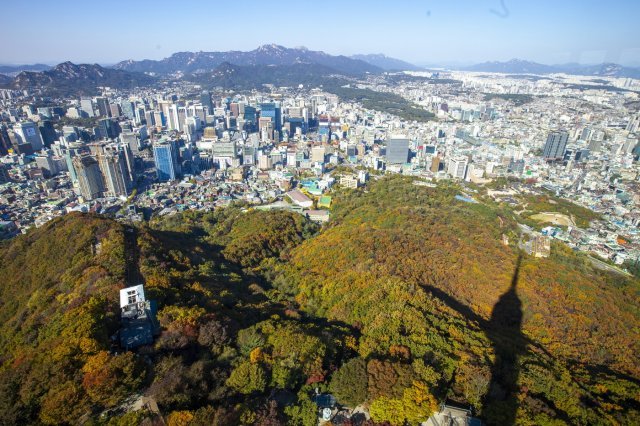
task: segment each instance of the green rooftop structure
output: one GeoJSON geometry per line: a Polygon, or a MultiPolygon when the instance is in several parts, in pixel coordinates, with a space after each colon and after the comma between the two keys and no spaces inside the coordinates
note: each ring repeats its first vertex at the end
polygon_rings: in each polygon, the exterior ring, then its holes
{"type": "Polygon", "coordinates": [[[317,204],[318,208],[330,208],[331,206],[332,199],[331,196],[325,195],[320,197],[317,204]]]}

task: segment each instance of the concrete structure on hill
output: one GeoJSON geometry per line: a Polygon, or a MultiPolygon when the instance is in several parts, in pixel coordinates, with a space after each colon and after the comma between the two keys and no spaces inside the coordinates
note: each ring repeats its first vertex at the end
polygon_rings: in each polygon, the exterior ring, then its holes
{"type": "Polygon", "coordinates": [[[296,189],[286,193],[287,196],[291,199],[293,203],[299,206],[305,208],[311,208],[314,202],[299,190],[296,189]]]}

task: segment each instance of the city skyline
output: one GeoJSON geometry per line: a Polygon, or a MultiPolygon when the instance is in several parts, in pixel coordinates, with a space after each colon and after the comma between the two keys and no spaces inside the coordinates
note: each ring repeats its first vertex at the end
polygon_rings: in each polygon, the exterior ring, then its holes
{"type": "Polygon", "coordinates": [[[192,2],[189,8],[175,8],[175,4],[164,1],[135,3],[111,2],[109,8],[68,0],[54,3],[37,2],[36,10],[18,2],[4,6],[7,16],[29,16],[29,31],[25,31],[23,19],[10,19],[0,30],[0,37],[11,42],[4,45],[1,64],[47,63],[52,65],[62,62],[113,64],[123,60],[162,59],[181,51],[248,51],[264,44],[273,43],[289,47],[303,46],[336,55],[380,53],[420,65],[465,65],[488,61],[503,61],[518,58],[546,64],[613,62],[629,66],[640,66],[640,31],[632,20],[640,11],[640,3],[629,1],[619,1],[609,5],[597,1],[554,3],[547,1],[525,4],[521,2],[491,0],[444,3],[408,1],[390,6],[372,6],[359,1],[346,4],[330,1],[321,8],[309,2],[281,2],[276,9],[264,9],[253,3],[239,13],[229,4],[214,5],[204,2],[192,2]]]}

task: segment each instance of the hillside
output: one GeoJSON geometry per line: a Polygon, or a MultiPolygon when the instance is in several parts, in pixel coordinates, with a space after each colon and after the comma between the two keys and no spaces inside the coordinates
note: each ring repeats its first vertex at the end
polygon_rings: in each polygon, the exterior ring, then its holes
{"type": "Polygon", "coordinates": [[[323,89],[336,95],[344,102],[356,102],[361,103],[364,108],[378,111],[383,113],[392,114],[397,116],[404,120],[424,122],[434,119],[435,115],[422,107],[410,101],[399,95],[392,93],[384,93],[368,89],[361,89],[339,85],[334,81],[329,81],[323,89]]]}
{"type": "Polygon", "coordinates": [[[0,65],[0,73],[13,76],[17,75],[20,71],[33,71],[38,72],[47,70],[51,68],[51,66],[43,64],[38,64],[28,65],[0,65]]]}
{"type": "Polygon", "coordinates": [[[270,65],[252,65],[244,66],[234,65],[226,62],[216,67],[213,72],[207,73],[192,74],[184,78],[204,86],[220,87],[238,90],[258,89],[267,84],[278,86],[298,87],[301,83],[306,86],[318,87],[336,80],[340,83],[346,83],[342,76],[338,77],[339,72],[331,68],[316,64],[270,65]]]}
{"type": "Polygon", "coordinates": [[[397,177],[374,184],[368,192],[346,192],[337,199],[333,223],[318,236],[293,249],[287,264],[283,265],[278,287],[294,297],[306,312],[353,325],[362,332],[357,350],[363,359],[389,358],[401,347],[410,355],[407,361],[428,363],[433,370],[429,386],[435,394],[446,391],[451,399],[474,405],[489,424],[542,424],[561,423],[586,424],[631,424],[638,411],[638,323],[638,283],[595,271],[584,259],[562,246],[554,246],[554,255],[548,259],[521,258],[514,248],[501,245],[502,233],[514,240],[515,223],[509,213],[491,203],[469,204],[453,200],[456,187],[436,189],[412,186],[405,178],[397,177]]]}
{"type": "Polygon", "coordinates": [[[358,54],[356,55],[352,55],[351,58],[361,60],[382,69],[386,71],[419,71],[424,69],[405,61],[387,56],[383,54],[358,54]]]}
{"type": "Polygon", "coordinates": [[[77,65],[70,62],[64,62],[51,69],[39,72],[29,71],[20,72],[13,80],[9,86],[15,89],[23,89],[40,90],[50,93],[70,95],[69,94],[81,95],[96,94],[98,86],[106,86],[114,88],[127,89],[149,85],[154,83],[156,78],[140,73],[104,68],[97,64],[81,64],[77,65]]]}
{"type": "Polygon", "coordinates": [[[340,403],[349,407],[365,404],[377,424],[401,425],[425,420],[442,400],[471,404],[488,425],[633,424],[640,413],[639,282],[594,270],[584,258],[561,245],[554,245],[551,258],[535,259],[501,243],[502,234],[517,242],[517,227],[513,213],[476,193],[477,205],[454,200],[461,189],[447,182],[435,188],[415,186],[410,178],[395,176],[369,184],[366,190],[337,190],[331,222],[320,229],[296,213],[254,211],[235,206],[210,213],[183,212],[134,229],[95,215],[70,214],[0,246],[0,318],[5,325],[0,333],[0,424],[46,424],[95,422],[104,411],[112,424],[132,424],[155,415],[147,412],[125,413],[123,401],[143,394],[155,401],[168,424],[226,424],[316,425],[316,409],[310,398],[315,388],[333,393],[340,403]],[[147,297],[157,301],[162,332],[153,345],[133,352],[115,354],[110,338],[118,328],[117,292],[128,280],[144,281],[147,297]]]}
{"type": "MultiPolygon", "coordinates": [[[[117,424],[135,424],[150,413],[122,413],[121,404],[129,397],[137,398],[143,391],[157,402],[166,418],[196,417],[203,424],[248,424],[274,414],[266,405],[266,396],[272,389],[299,389],[305,382],[322,380],[332,360],[340,359],[347,329],[326,323],[321,327],[299,320],[301,316],[268,299],[258,277],[248,275],[222,254],[222,248],[199,237],[203,229],[189,226],[188,214],[179,220],[181,232],[165,230],[169,224],[135,230],[94,215],[69,214],[0,247],[0,296],[0,317],[5,325],[0,335],[0,424],[74,424],[97,418],[105,409],[117,424]],[[131,261],[145,283],[147,297],[158,301],[162,333],[153,346],[135,352],[114,352],[110,337],[118,330],[118,290],[124,286],[126,265],[131,261]],[[137,244],[127,246],[127,238],[132,238],[137,244]]],[[[279,256],[279,251],[298,243],[316,229],[299,215],[290,213],[264,214],[257,212],[243,218],[262,231],[261,238],[245,234],[234,225],[241,211],[230,208],[223,213],[197,217],[198,224],[228,243],[225,252],[230,260],[253,254],[260,257],[279,256]]],[[[274,416],[274,421],[286,418],[283,412],[274,416]]]]}
{"type": "Polygon", "coordinates": [[[261,46],[251,51],[201,52],[179,52],[161,60],[149,60],[137,61],[131,60],[123,61],[115,65],[114,69],[139,72],[152,72],[158,74],[184,74],[212,72],[217,67],[224,63],[228,63],[239,66],[271,65],[280,66],[288,66],[296,64],[315,64],[330,68],[341,73],[351,75],[359,75],[368,72],[380,72],[381,69],[364,61],[340,55],[336,56],[320,51],[314,51],[304,48],[289,48],[273,44],[261,46]]]}

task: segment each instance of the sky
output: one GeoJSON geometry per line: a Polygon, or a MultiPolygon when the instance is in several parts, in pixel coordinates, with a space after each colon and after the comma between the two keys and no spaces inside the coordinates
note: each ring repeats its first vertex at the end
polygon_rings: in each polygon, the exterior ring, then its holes
{"type": "Polygon", "coordinates": [[[573,62],[588,63],[613,62],[640,67],[640,0],[426,0],[422,1],[276,0],[271,1],[189,0],[81,0],[3,0],[0,5],[0,64],[58,63],[63,62],[112,64],[127,59],[161,59],[179,51],[207,51],[252,50],[260,45],[274,43],[289,47],[303,46],[333,54],[381,53],[420,65],[464,65],[492,60],[502,61],[516,58],[551,64],[573,62]]]}

